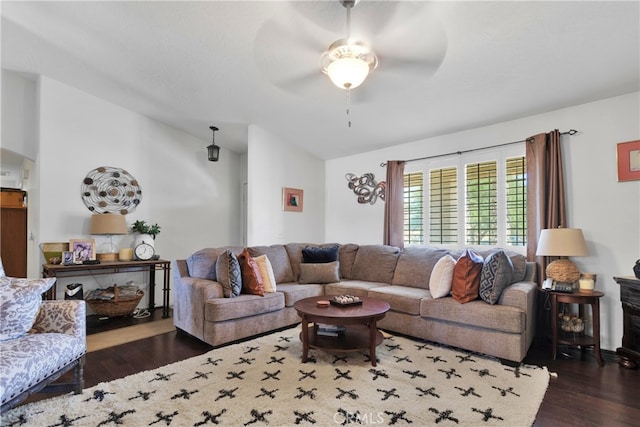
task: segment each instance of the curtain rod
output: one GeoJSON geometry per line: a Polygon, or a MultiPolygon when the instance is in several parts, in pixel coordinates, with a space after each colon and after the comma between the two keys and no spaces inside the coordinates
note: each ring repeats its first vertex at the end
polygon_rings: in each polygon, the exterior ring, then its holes
{"type": "MultiPolygon", "coordinates": [[[[405,159],[405,163],[436,158],[448,156],[456,154],[456,155],[488,149],[500,147],[514,144],[526,142],[528,138],[523,140],[509,142],[490,146],[448,153],[417,158],[406,160],[405,159]]],[[[575,129],[571,129],[565,132],[561,132],[560,135],[574,135],[579,132],[575,129]]],[[[383,162],[379,164],[381,167],[385,167],[387,163],[383,162]]]]}

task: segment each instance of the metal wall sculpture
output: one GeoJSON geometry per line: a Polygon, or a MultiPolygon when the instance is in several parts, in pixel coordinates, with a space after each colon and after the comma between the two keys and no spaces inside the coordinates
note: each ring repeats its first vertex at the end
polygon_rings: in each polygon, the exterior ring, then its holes
{"type": "Polygon", "coordinates": [[[357,199],[358,203],[364,204],[368,203],[372,205],[380,198],[383,202],[385,200],[386,186],[386,182],[384,181],[377,183],[373,173],[366,173],[359,177],[352,173],[347,173],[345,176],[348,182],[348,187],[358,196],[357,199]]]}

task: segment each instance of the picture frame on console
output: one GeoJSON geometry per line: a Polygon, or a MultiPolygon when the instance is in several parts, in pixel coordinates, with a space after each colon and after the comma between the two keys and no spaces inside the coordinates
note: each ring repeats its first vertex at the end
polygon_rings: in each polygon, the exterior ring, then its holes
{"type": "Polygon", "coordinates": [[[71,239],[69,244],[69,248],[73,255],[73,262],[77,264],[89,260],[96,260],[96,254],[95,239],[71,239]]]}
{"type": "Polygon", "coordinates": [[[302,212],[303,210],[303,199],[304,191],[301,189],[283,187],[283,211],[302,212]]]}
{"type": "Polygon", "coordinates": [[[617,143],[618,182],[637,180],[640,180],[640,140],[617,143]]]}

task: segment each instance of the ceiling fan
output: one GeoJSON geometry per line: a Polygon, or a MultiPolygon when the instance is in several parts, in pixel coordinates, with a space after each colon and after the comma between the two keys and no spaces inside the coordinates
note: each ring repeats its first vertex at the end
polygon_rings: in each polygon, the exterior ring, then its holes
{"type": "Polygon", "coordinates": [[[378,60],[375,54],[367,44],[359,40],[355,40],[351,38],[351,10],[357,2],[357,0],[339,0],[339,3],[346,8],[346,37],[333,42],[329,47],[321,56],[321,68],[323,73],[327,74],[333,83],[338,87],[349,91],[356,88],[362,84],[366,78],[368,74],[376,68],[378,64],[378,60]]]}
{"type": "Polygon", "coordinates": [[[344,92],[328,90],[328,79],[322,73],[327,73],[336,86],[351,92],[351,99],[354,104],[398,99],[428,83],[444,59],[447,46],[446,33],[431,2],[338,0],[277,3],[275,16],[264,23],[256,35],[254,53],[259,72],[278,88],[294,95],[320,102],[325,100],[334,105],[337,97],[344,96],[344,92]],[[340,70],[343,64],[350,64],[359,69],[359,80],[352,77],[345,80],[331,78],[332,70],[340,70]],[[344,18],[345,8],[347,16],[347,29],[345,38],[344,18]],[[350,13],[355,6],[353,20],[350,13]]]}

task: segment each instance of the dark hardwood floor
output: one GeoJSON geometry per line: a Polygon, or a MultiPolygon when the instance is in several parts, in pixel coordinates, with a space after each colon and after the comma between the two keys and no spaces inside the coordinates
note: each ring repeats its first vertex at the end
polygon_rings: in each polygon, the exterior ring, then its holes
{"type": "MultiPolygon", "coordinates": [[[[630,370],[619,367],[616,355],[611,352],[604,352],[605,366],[599,368],[590,349],[586,351],[563,349],[561,356],[555,362],[551,358],[550,344],[541,340],[535,342],[524,362],[547,367],[550,372],[557,374],[557,378],[552,378],[534,426],[640,426],[640,370],[630,370]]],[[[173,332],[86,354],[85,387],[92,387],[100,382],[113,380],[144,370],[152,369],[210,351],[212,347],[188,335],[173,332]]],[[[37,400],[42,397],[33,396],[30,401],[37,400]]]]}

